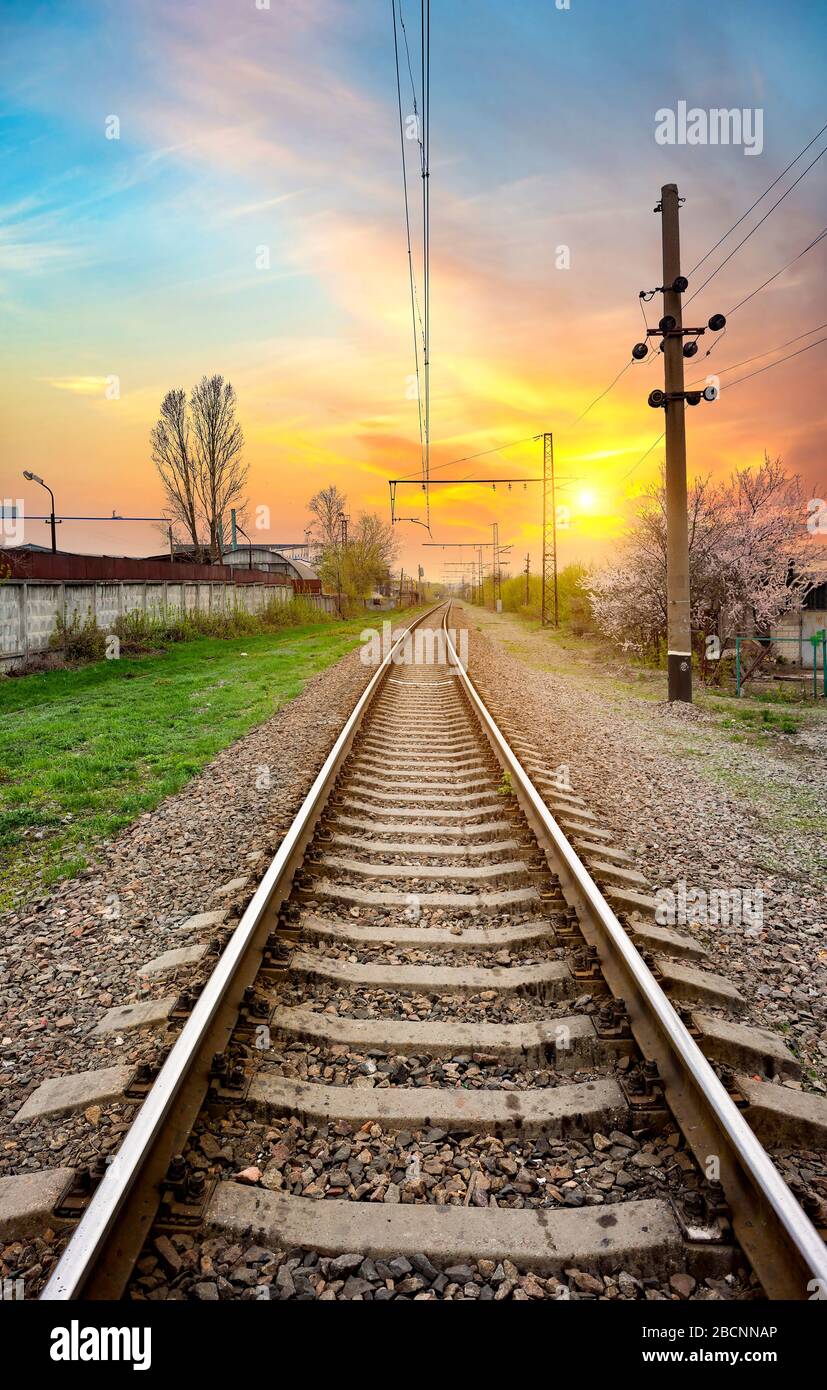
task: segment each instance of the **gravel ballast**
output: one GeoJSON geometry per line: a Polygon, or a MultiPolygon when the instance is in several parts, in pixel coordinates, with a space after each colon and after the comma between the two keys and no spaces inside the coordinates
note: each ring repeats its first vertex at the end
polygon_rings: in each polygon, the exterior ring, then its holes
{"type": "Polygon", "coordinates": [[[827,836],[824,818],[809,814],[807,806],[827,804],[827,726],[812,724],[798,735],[775,734],[764,744],[733,739],[714,717],[698,709],[638,697],[585,669],[582,674],[555,670],[555,649],[542,635],[513,618],[468,607],[452,611],[454,624],[471,626],[469,671],[507,738],[520,736],[541,752],[550,770],[568,765],[571,786],[656,890],[685,882],[690,889],[762,892],[763,921],[755,935],[742,923],[692,922],[676,923],[676,930],[691,933],[709,952],[705,967],[729,978],[750,1001],[745,1020],[780,1032],[804,1063],[804,1087],[827,1090],[827,906],[824,895],[827,836]],[[748,794],[756,785],[766,789],[766,797],[748,794]]]}

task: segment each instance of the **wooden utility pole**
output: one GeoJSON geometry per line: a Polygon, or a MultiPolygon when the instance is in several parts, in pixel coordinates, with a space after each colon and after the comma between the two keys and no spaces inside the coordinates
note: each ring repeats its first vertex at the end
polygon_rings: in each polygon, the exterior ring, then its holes
{"type": "Polygon", "coordinates": [[[666,472],[668,696],[669,701],[692,702],[691,638],[687,501],[683,339],[681,294],[672,287],[680,275],[679,200],[677,184],[666,184],[661,189],[664,317],[675,319],[675,329],[664,333],[666,472]]]}
{"type": "Polygon", "coordinates": [[[543,434],[543,507],[542,530],[543,550],[542,563],[541,616],[542,625],[548,625],[553,621],[555,627],[559,626],[559,615],[556,544],[556,502],[554,469],[553,436],[549,431],[543,434]]]}

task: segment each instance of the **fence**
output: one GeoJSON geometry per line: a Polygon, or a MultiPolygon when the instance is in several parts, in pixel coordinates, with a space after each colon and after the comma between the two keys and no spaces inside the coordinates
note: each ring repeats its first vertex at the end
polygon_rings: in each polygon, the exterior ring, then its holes
{"type": "MultiPolygon", "coordinates": [[[[821,629],[809,635],[808,641],[812,651],[812,676],[813,698],[817,699],[819,695],[819,684],[821,684],[823,697],[827,700],[827,634],[821,629]],[[822,672],[819,678],[819,664],[822,672]]],[[[735,642],[736,672],[736,696],[741,697],[747,679],[751,678],[752,672],[744,673],[742,647],[743,642],[756,642],[757,638],[746,635],[736,635],[735,642]]],[[[782,637],[774,635],[766,643],[767,653],[776,645],[787,643],[794,643],[801,649],[802,637],[782,637]]],[[[760,670],[760,664],[755,669],[760,670]]]]}
{"type": "MultiPolygon", "coordinates": [[[[76,614],[82,622],[91,616],[105,631],[120,617],[136,612],[159,616],[199,613],[224,613],[239,609],[255,614],[271,601],[288,602],[294,597],[294,587],[288,582],[274,582],[263,576],[260,581],[236,583],[229,579],[121,580],[42,580],[8,579],[0,583],[0,671],[7,671],[25,662],[32,655],[46,650],[60,619],[69,624],[76,614]]],[[[304,593],[301,598],[327,612],[335,612],[335,599],[319,593],[304,593]]]]}

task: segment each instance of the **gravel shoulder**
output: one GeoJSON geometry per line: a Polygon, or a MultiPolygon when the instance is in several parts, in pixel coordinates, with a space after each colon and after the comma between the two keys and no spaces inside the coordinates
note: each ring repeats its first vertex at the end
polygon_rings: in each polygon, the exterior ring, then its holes
{"type": "Polygon", "coordinates": [[[162,975],[141,977],[141,967],[165,951],[212,940],[235,924],[371,673],[355,650],[310,680],[300,695],[221,753],[182,789],[99,849],[97,866],[64,883],[52,894],[0,918],[2,966],[0,1153],[0,1175],[89,1162],[117,1147],[130,1107],[91,1108],[85,1115],[15,1125],[12,1119],[25,1100],[45,1078],[97,1067],[160,1062],[170,1039],[161,1029],[121,1031],[94,1038],[93,1031],[107,1009],[134,1001],[165,997],[197,984],[212,969],[213,957],[162,975]],[[225,914],[223,919],[180,930],[189,917],[208,912],[225,914]]]}
{"type": "Polygon", "coordinates": [[[713,714],[641,698],[612,679],[559,668],[552,645],[514,617],[467,607],[454,611],[454,621],[471,627],[469,672],[491,702],[506,734],[521,734],[542,749],[552,768],[567,763],[572,784],[656,888],[673,888],[683,880],[688,889],[750,893],[762,908],[761,930],[748,935],[745,923],[714,924],[690,913],[680,929],[692,931],[709,951],[709,967],[730,978],[749,1000],[748,1020],[779,1032],[804,1063],[806,1088],[827,1091],[827,903],[824,892],[827,844],[827,724],[812,722],[799,734],[774,733],[755,740],[732,734],[713,714]]]}

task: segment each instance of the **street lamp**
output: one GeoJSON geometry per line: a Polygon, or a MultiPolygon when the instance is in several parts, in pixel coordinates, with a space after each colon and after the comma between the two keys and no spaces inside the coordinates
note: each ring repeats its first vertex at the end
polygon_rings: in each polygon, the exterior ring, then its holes
{"type": "Polygon", "coordinates": [[[52,553],[56,553],[57,549],[56,542],[56,533],[55,502],[54,495],[51,489],[44,481],[41,477],[28,470],[23,470],[23,477],[29,481],[33,481],[42,486],[48,491],[51,499],[51,512],[50,516],[51,534],[51,545],[52,553]]]}
{"type": "Polygon", "coordinates": [[[248,542],[248,554],[249,568],[251,571],[253,567],[252,556],[252,543],[246,532],[241,526],[236,519],[235,524],[236,528],[248,542]]]}

